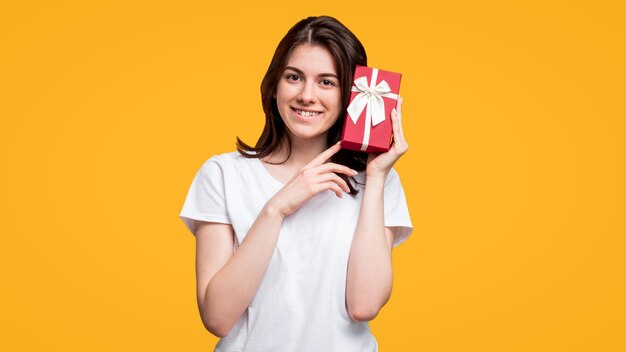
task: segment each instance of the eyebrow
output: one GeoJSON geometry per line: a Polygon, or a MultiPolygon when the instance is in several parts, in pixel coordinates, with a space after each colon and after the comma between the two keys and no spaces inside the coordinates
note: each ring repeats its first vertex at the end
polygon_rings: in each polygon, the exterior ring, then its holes
{"type": "MultiPolygon", "coordinates": [[[[333,77],[337,79],[339,79],[339,78],[336,74],[332,73],[322,73],[317,76],[319,77],[333,77]]],[[[286,65],[285,70],[289,69],[294,71],[298,73],[299,74],[304,75],[304,72],[301,70],[297,68],[291,66],[287,66],[286,65]]]]}

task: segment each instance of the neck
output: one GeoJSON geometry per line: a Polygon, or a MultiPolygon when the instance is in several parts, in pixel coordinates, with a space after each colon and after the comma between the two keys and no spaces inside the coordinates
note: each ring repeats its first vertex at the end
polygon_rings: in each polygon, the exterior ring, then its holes
{"type": "MultiPolygon", "coordinates": [[[[321,153],[328,148],[326,140],[326,135],[322,135],[316,138],[310,139],[301,139],[292,135],[291,136],[291,153],[288,160],[286,161],[284,165],[294,169],[300,169],[307,164],[321,153]]],[[[282,161],[287,157],[288,153],[286,142],[281,146],[280,150],[275,153],[276,157],[272,159],[282,161]]]]}

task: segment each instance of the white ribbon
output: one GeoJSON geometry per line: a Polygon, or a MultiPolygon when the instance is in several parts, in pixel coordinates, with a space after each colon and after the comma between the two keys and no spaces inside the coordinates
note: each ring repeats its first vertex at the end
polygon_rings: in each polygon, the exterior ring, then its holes
{"type": "Polygon", "coordinates": [[[368,147],[371,127],[379,124],[385,120],[385,109],[384,102],[382,98],[385,97],[397,100],[399,95],[392,93],[388,83],[384,80],[375,85],[379,69],[373,68],[371,80],[368,86],[367,77],[363,76],[354,80],[353,92],[359,92],[349,105],[347,111],[354,124],[356,124],[363,110],[367,108],[365,116],[365,128],[361,151],[365,151],[368,147]]]}

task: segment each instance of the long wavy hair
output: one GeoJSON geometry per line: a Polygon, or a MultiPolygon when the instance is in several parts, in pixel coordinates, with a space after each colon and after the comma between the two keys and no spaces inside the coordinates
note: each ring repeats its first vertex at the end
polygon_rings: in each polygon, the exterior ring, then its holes
{"type": "MultiPolygon", "coordinates": [[[[247,144],[237,137],[237,149],[241,155],[247,158],[262,158],[271,154],[284,144],[287,148],[287,158],[283,161],[275,164],[282,164],[288,160],[292,152],[290,136],[278,110],[275,95],[279,81],[291,54],[296,47],[302,44],[318,45],[328,50],[333,58],[337,68],[339,79],[339,85],[342,92],[342,104],[338,119],[328,131],[327,138],[327,148],[340,140],[343,125],[350,96],[353,77],[356,65],[367,66],[367,57],[364,47],[355,35],[346,27],[333,17],[325,16],[317,16],[304,19],[295,24],[282,39],[276,49],[268,69],[261,83],[261,92],[262,104],[266,119],[263,131],[254,147],[247,144]]],[[[363,171],[366,167],[367,153],[342,149],[331,158],[331,162],[347,166],[358,171],[363,171]]],[[[347,182],[350,189],[350,194],[355,195],[359,192],[348,179],[358,183],[354,178],[338,173],[337,175],[347,182]]]]}

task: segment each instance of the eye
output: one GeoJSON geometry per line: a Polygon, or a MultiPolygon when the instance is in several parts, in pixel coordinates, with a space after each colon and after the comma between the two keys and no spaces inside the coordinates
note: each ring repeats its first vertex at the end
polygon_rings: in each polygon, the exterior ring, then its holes
{"type": "Polygon", "coordinates": [[[289,74],[286,76],[287,80],[292,81],[297,81],[301,78],[296,74],[289,74]]]}
{"type": "Polygon", "coordinates": [[[331,80],[325,79],[321,81],[322,85],[327,86],[336,86],[335,82],[331,80]]]}

